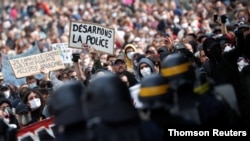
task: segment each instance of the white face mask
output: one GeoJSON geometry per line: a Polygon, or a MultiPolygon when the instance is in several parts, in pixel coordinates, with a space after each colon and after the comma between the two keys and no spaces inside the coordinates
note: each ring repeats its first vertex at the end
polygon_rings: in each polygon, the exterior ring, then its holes
{"type": "Polygon", "coordinates": [[[84,58],[84,65],[88,65],[90,62],[90,58],[86,58],[85,60],[84,58]]]}
{"type": "Polygon", "coordinates": [[[7,124],[9,124],[10,120],[9,118],[3,118],[4,122],[7,124]]]}
{"type": "Polygon", "coordinates": [[[238,70],[241,71],[242,71],[242,70],[245,66],[250,65],[242,59],[241,61],[237,62],[238,66],[238,70]]]}
{"type": "Polygon", "coordinates": [[[146,67],[142,69],[141,68],[140,72],[143,77],[145,77],[151,75],[152,72],[151,71],[150,67],[146,67]]]}
{"type": "Polygon", "coordinates": [[[29,101],[30,107],[33,111],[34,110],[40,107],[41,106],[41,102],[39,98],[34,98],[33,100],[29,101]]]}
{"type": "Polygon", "coordinates": [[[43,52],[47,52],[48,50],[48,48],[44,47],[43,50],[43,52]]]}
{"type": "Polygon", "coordinates": [[[227,52],[233,49],[231,46],[227,46],[224,48],[224,52],[227,52]]]}
{"type": "Polygon", "coordinates": [[[128,54],[127,52],[127,56],[131,61],[133,58],[133,54],[134,56],[135,52],[129,52],[128,54]]]}
{"type": "Polygon", "coordinates": [[[33,88],[37,87],[36,83],[31,83],[30,85],[29,83],[29,88],[33,89],[33,88]]]}
{"type": "Polygon", "coordinates": [[[166,20],[167,19],[167,15],[165,14],[161,16],[162,21],[163,20],[166,20]]]}
{"type": "Polygon", "coordinates": [[[184,27],[184,29],[188,27],[188,23],[184,23],[180,26],[182,26],[183,29],[184,27]]]}
{"type": "Polygon", "coordinates": [[[7,98],[8,99],[10,95],[10,91],[9,90],[7,91],[2,92],[4,93],[6,99],[7,98]]]}
{"type": "Polygon", "coordinates": [[[179,18],[174,18],[173,22],[175,23],[179,23],[180,19],[179,21],[179,18]]]}

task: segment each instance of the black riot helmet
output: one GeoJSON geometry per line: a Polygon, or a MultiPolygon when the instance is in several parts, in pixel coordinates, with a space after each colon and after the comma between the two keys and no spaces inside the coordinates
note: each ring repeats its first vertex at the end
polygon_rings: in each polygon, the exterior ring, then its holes
{"type": "Polygon", "coordinates": [[[49,106],[51,107],[52,112],[55,116],[55,124],[60,125],[68,126],[85,121],[85,117],[82,113],[82,109],[80,97],[84,93],[85,87],[81,82],[77,81],[70,81],[66,82],[53,93],[49,102],[49,106]]]}
{"type": "Polygon", "coordinates": [[[139,95],[139,99],[143,104],[143,108],[146,109],[155,109],[163,107],[165,107],[167,102],[169,99],[168,91],[169,85],[167,79],[165,79],[162,75],[156,73],[142,79],[141,84],[139,95]]]}
{"type": "Polygon", "coordinates": [[[115,74],[110,72],[111,73],[106,73],[105,75],[93,77],[93,78],[89,84],[85,94],[82,98],[83,107],[83,111],[87,116],[88,120],[94,119],[98,119],[105,123],[117,123],[126,121],[138,118],[137,112],[132,103],[132,99],[131,99],[129,90],[126,84],[115,74]]]}
{"type": "Polygon", "coordinates": [[[194,89],[194,93],[200,95],[202,95],[209,92],[210,90],[214,88],[213,85],[213,81],[209,79],[208,78],[206,75],[206,73],[202,73],[199,69],[196,69],[195,72],[195,76],[194,89]]]}
{"type": "Polygon", "coordinates": [[[178,53],[174,53],[169,55],[165,58],[164,59],[162,63],[161,74],[161,75],[169,80],[169,82],[174,89],[179,87],[180,85],[187,84],[193,85],[193,82],[195,78],[194,71],[194,67],[188,58],[183,56],[183,55],[178,53]]]}

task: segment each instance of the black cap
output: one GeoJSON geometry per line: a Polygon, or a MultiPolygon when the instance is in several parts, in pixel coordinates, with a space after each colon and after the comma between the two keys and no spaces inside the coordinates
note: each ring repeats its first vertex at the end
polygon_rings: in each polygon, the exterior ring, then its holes
{"type": "Polygon", "coordinates": [[[4,103],[8,103],[10,107],[11,106],[12,106],[10,101],[6,98],[4,97],[0,97],[0,105],[4,103]]]}
{"type": "Polygon", "coordinates": [[[220,45],[224,45],[226,43],[231,43],[230,39],[225,35],[222,36],[218,38],[215,39],[220,43],[220,45]]]}
{"type": "Polygon", "coordinates": [[[4,85],[2,86],[0,86],[0,91],[5,91],[11,88],[7,87],[9,86],[4,85]]]}
{"type": "Polygon", "coordinates": [[[118,63],[119,62],[125,63],[125,61],[123,59],[119,58],[114,61],[114,65],[118,63]]]}
{"type": "Polygon", "coordinates": [[[201,34],[203,35],[198,36],[197,40],[199,41],[197,42],[201,42],[203,38],[207,38],[209,36],[205,34],[201,34]]]}

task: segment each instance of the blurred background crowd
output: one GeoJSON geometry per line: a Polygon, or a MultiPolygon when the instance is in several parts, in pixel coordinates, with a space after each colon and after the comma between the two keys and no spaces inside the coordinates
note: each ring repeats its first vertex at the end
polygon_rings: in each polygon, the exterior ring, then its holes
{"type": "Polygon", "coordinates": [[[11,56],[21,54],[33,47],[37,41],[40,52],[47,52],[51,50],[50,45],[56,43],[69,43],[70,21],[88,22],[115,29],[115,39],[114,54],[99,52],[90,47],[80,49],[73,49],[72,62],[64,69],[49,72],[45,68],[41,68],[44,78],[38,79],[32,75],[25,78],[27,83],[17,86],[4,83],[4,74],[1,72],[1,81],[0,116],[9,124],[19,129],[55,115],[57,130],[58,140],[69,140],[73,135],[78,140],[90,140],[94,139],[109,140],[114,136],[116,141],[124,137],[131,140],[166,140],[167,132],[169,127],[176,127],[184,125],[200,125],[212,127],[229,127],[249,125],[249,107],[250,101],[249,78],[250,40],[250,3],[246,0],[99,0],[43,0],[1,0],[0,13],[0,47],[1,55],[5,54],[11,56]]]}

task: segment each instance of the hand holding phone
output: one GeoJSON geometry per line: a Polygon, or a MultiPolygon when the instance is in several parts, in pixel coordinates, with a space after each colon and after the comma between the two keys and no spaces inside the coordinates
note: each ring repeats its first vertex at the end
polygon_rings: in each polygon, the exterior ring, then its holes
{"type": "Polygon", "coordinates": [[[219,19],[217,18],[219,18],[217,14],[215,14],[213,18],[215,23],[217,23],[219,19]]]}
{"type": "Polygon", "coordinates": [[[221,23],[225,24],[227,21],[227,16],[226,15],[222,15],[221,18],[221,23]]]}

